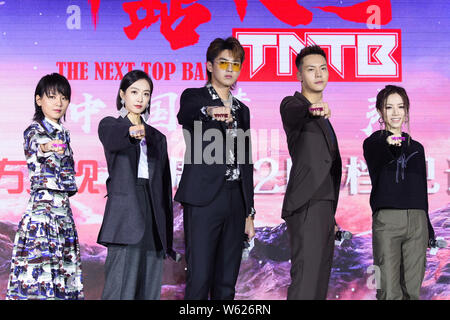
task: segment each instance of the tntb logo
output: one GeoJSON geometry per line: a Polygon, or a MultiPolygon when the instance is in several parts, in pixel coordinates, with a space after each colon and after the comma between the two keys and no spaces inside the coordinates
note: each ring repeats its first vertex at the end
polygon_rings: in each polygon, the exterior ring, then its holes
{"type": "Polygon", "coordinates": [[[233,29],[233,36],[237,38],[245,49],[246,56],[239,80],[244,81],[297,81],[296,76],[295,56],[306,46],[316,44],[322,47],[326,53],[330,74],[329,80],[339,82],[372,81],[401,81],[401,33],[399,29],[393,30],[323,29],[233,29]]]}

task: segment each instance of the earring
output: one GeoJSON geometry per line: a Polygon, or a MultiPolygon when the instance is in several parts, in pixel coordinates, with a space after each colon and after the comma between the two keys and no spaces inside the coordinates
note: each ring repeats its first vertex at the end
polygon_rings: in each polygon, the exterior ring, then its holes
{"type": "Polygon", "coordinates": [[[150,113],[150,104],[148,104],[142,116],[143,116],[144,119],[147,123],[150,113]]]}
{"type": "Polygon", "coordinates": [[[383,117],[379,117],[378,122],[380,127],[380,131],[381,130],[384,123],[383,119],[381,118],[383,117]]]}
{"type": "Polygon", "coordinates": [[[123,118],[125,118],[127,116],[128,112],[128,111],[125,107],[125,101],[122,99],[121,101],[122,107],[119,111],[119,115],[123,118]]]}

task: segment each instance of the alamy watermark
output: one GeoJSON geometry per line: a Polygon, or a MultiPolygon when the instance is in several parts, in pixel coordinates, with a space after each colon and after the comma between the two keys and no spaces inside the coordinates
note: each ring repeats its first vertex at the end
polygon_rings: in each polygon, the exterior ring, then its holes
{"type": "Polygon", "coordinates": [[[367,288],[372,290],[375,289],[381,289],[381,276],[380,267],[376,265],[371,265],[366,269],[366,273],[371,275],[367,278],[366,284],[367,288]]]}
{"type": "Polygon", "coordinates": [[[184,159],[184,164],[235,164],[253,164],[252,157],[251,134],[251,130],[235,129],[226,129],[225,134],[223,130],[216,128],[210,128],[204,131],[202,121],[194,121],[193,133],[187,129],[183,129],[183,134],[186,145],[186,149],[184,159]]]}

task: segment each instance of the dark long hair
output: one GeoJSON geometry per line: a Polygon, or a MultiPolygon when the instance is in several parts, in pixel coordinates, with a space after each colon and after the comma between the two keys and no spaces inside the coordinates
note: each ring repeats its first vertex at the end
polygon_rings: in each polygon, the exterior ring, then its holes
{"type": "MultiPolygon", "coordinates": [[[[35,107],[35,111],[33,119],[35,121],[42,121],[45,116],[43,112],[41,107],[37,104],[36,100],[36,96],[40,96],[42,98],[44,94],[48,96],[52,94],[58,93],[66,97],[70,104],[71,96],[71,88],[69,83],[67,79],[63,76],[57,73],[53,73],[44,76],[39,81],[35,90],[34,101],[35,107]]],[[[63,118],[65,121],[65,113],[63,118]]]]}
{"type": "MultiPolygon", "coordinates": [[[[405,122],[407,125],[407,130],[409,135],[410,133],[409,115],[410,103],[409,98],[404,88],[399,86],[391,85],[386,85],[384,89],[379,92],[376,99],[376,108],[382,116],[383,123],[385,123],[385,118],[386,110],[385,110],[388,97],[393,94],[398,94],[402,98],[405,110],[405,122]]],[[[386,126],[384,126],[384,130],[386,131],[386,126]]]]}
{"type": "Polygon", "coordinates": [[[148,74],[141,70],[133,70],[125,74],[125,75],[122,80],[121,80],[119,89],[116,100],[116,106],[119,111],[122,107],[120,93],[120,89],[124,92],[135,82],[139,80],[144,79],[149,83],[150,89],[150,95],[152,94],[153,90],[153,83],[151,79],[148,74]]]}

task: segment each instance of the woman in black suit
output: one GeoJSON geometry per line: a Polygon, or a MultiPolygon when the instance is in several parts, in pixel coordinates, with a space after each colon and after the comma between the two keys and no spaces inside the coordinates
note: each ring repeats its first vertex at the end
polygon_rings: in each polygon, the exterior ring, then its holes
{"type": "Polygon", "coordinates": [[[108,196],[102,225],[97,242],[108,247],[108,251],[105,266],[105,285],[101,299],[160,299],[163,259],[167,255],[173,255],[172,245],[173,231],[172,193],[170,169],[167,152],[166,138],[162,133],[145,123],[148,117],[153,84],[148,75],[141,70],[133,70],[125,75],[121,82],[117,98],[117,108],[120,114],[119,118],[107,117],[101,120],[98,130],[99,137],[103,145],[108,168],[109,177],[106,182],[108,196]]]}

